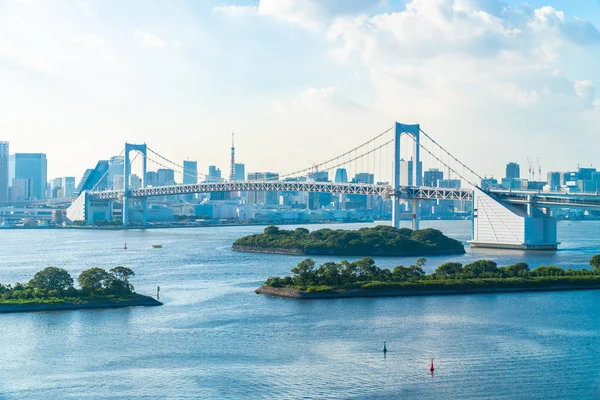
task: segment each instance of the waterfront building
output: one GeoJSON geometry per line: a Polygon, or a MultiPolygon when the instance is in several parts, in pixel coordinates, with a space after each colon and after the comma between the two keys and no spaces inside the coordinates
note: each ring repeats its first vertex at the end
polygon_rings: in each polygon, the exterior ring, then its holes
{"type": "Polygon", "coordinates": [[[583,168],[579,167],[578,170],[578,180],[592,180],[592,178],[593,174],[597,172],[596,168],[591,168],[593,167],[587,168],[583,168]]]}
{"type": "Polygon", "coordinates": [[[46,154],[40,153],[15,153],[15,180],[30,180],[30,183],[25,185],[28,187],[31,185],[31,191],[29,191],[28,196],[25,200],[42,199],[46,197],[47,179],[47,163],[46,154]]]}
{"type": "MultiPolygon", "coordinates": [[[[274,191],[266,192],[268,191],[256,191],[252,192],[247,192],[247,200],[248,204],[266,204],[273,205],[279,203],[279,193],[274,191]]],[[[254,172],[248,174],[248,181],[258,181],[279,180],[279,174],[271,172],[254,172]]]]}
{"type": "Polygon", "coordinates": [[[526,190],[528,189],[529,181],[526,179],[507,178],[503,178],[501,183],[504,188],[511,190],[526,190]]]}
{"type": "Polygon", "coordinates": [[[444,179],[443,176],[443,172],[436,168],[430,168],[429,170],[424,172],[423,183],[424,186],[429,187],[437,187],[438,185],[438,181],[444,179]]]}
{"type": "Polygon", "coordinates": [[[508,179],[520,179],[520,165],[514,162],[509,162],[506,166],[506,173],[505,178],[508,179]]]}
{"type": "Polygon", "coordinates": [[[9,187],[9,149],[9,142],[4,141],[0,141],[0,202],[7,202],[9,199],[8,189],[9,187]]]}
{"type": "Polygon", "coordinates": [[[492,177],[490,178],[485,178],[481,180],[480,187],[484,189],[487,189],[492,188],[498,186],[498,180],[492,177]]]}
{"type": "Polygon", "coordinates": [[[562,172],[561,175],[561,186],[572,186],[576,185],[576,181],[580,178],[578,172],[562,172]]]}
{"type": "MultiPolygon", "coordinates": [[[[333,194],[329,193],[309,193],[308,200],[308,205],[309,209],[316,210],[325,207],[329,206],[332,202],[333,198],[333,194]]],[[[329,182],[329,173],[326,171],[317,171],[313,172],[309,172],[306,178],[310,181],[321,182],[329,182]]]]}
{"type": "Polygon", "coordinates": [[[559,189],[561,185],[561,173],[559,172],[548,172],[547,175],[547,184],[550,191],[554,191],[559,189]]]}

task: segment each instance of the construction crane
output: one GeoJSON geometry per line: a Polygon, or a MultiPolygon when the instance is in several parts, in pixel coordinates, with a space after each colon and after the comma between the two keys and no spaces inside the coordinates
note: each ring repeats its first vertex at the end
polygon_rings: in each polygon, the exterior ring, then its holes
{"type": "Polygon", "coordinates": [[[537,157],[538,171],[538,180],[541,181],[542,181],[541,174],[542,176],[542,169],[539,159],[539,157],[537,157]]]}
{"type": "Polygon", "coordinates": [[[527,158],[528,165],[528,169],[529,177],[528,175],[529,180],[533,181],[534,179],[534,169],[532,164],[528,156],[527,158]]]}

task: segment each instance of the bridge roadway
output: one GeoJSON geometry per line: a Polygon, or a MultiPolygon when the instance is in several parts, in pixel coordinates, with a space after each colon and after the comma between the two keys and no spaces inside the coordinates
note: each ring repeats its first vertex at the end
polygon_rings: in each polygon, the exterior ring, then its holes
{"type": "MultiPolygon", "coordinates": [[[[128,198],[140,198],[156,196],[191,194],[195,193],[230,192],[265,191],[288,191],[369,195],[377,195],[391,198],[394,189],[389,185],[360,184],[352,183],[310,182],[264,181],[233,181],[231,182],[216,182],[141,188],[130,190],[128,198]]],[[[413,199],[424,199],[471,200],[472,190],[460,189],[428,188],[422,187],[402,187],[397,195],[402,198],[413,199]]],[[[88,192],[88,199],[108,199],[113,200],[123,198],[124,191],[103,191],[101,192],[88,192]]]]}
{"type": "MultiPolygon", "coordinates": [[[[353,183],[270,181],[225,181],[221,182],[210,182],[195,184],[177,185],[134,189],[129,192],[128,198],[141,198],[157,196],[190,194],[195,193],[265,191],[294,191],[303,192],[372,195],[376,195],[389,198],[395,193],[390,185],[359,184],[353,183]]],[[[548,192],[504,190],[494,189],[489,191],[503,202],[515,204],[525,204],[529,202],[540,207],[551,207],[596,209],[600,207],[600,194],[571,194],[563,192],[548,192]]],[[[433,200],[453,200],[472,201],[472,191],[468,189],[434,188],[424,187],[410,187],[406,186],[400,188],[396,195],[404,199],[433,200]]],[[[124,193],[121,189],[112,191],[88,192],[88,199],[98,199],[115,200],[123,198],[124,193]]]]}

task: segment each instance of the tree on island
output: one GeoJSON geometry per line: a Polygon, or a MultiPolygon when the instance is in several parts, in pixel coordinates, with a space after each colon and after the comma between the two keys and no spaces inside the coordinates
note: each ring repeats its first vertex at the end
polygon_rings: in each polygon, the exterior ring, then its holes
{"type": "Polygon", "coordinates": [[[448,278],[454,276],[463,272],[463,264],[456,262],[447,262],[437,267],[434,273],[438,275],[445,277],[443,278],[448,278]]]}
{"type": "Polygon", "coordinates": [[[29,281],[28,286],[38,289],[49,291],[54,290],[62,293],[73,287],[74,281],[69,272],[64,269],[50,266],[36,273],[33,278],[29,281]]]}
{"type": "Polygon", "coordinates": [[[600,270],[600,254],[599,254],[592,257],[589,262],[590,266],[596,270],[600,270]]]}

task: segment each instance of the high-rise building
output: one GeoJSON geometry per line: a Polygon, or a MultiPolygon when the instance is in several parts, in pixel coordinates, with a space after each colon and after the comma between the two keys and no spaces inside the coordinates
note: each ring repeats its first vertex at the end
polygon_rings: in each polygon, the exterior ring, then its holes
{"type": "Polygon", "coordinates": [[[424,172],[424,174],[423,185],[427,187],[437,187],[438,185],[438,181],[443,179],[443,172],[436,168],[430,168],[429,170],[424,172]]]}
{"type": "Polygon", "coordinates": [[[64,189],[63,194],[65,198],[68,198],[72,197],[75,190],[75,177],[64,177],[63,183],[64,187],[64,189]]]}
{"type": "Polygon", "coordinates": [[[419,162],[417,166],[417,182],[413,184],[413,161],[412,159],[408,161],[401,159],[400,162],[400,186],[419,186],[422,180],[422,162],[419,162]]]}
{"type": "Polygon", "coordinates": [[[514,162],[509,162],[506,166],[506,179],[520,179],[520,165],[514,162]]]}
{"type": "Polygon", "coordinates": [[[198,184],[198,174],[197,161],[183,161],[183,184],[198,184]]]}
{"type": "Polygon", "coordinates": [[[175,177],[174,179],[175,174],[173,169],[169,169],[163,168],[157,170],[157,177],[158,181],[157,185],[159,186],[163,186],[174,185],[175,183],[175,177]]]}
{"type": "Polygon", "coordinates": [[[55,178],[52,180],[51,189],[51,198],[63,198],[64,188],[63,178],[55,178]]]}
{"type": "Polygon", "coordinates": [[[344,168],[338,168],[336,171],[335,177],[334,181],[337,183],[348,183],[348,177],[347,170],[344,168]]]}
{"type": "Polygon", "coordinates": [[[0,202],[5,202],[9,200],[8,198],[9,176],[9,143],[5,141],[0,141],[0,202]]]}
{"type": "Polygon", "coordinates": [[[27,200],[38,199],[42,199],[46,197],[47,179],[47,162],[46,155],[42,153],[15,153],[15,180],[29,180],[31,181],[27,186],[31,185],[31,189],[28,194],[27,200]]]}
{"type": "Polygon", "coordinates": [[[241,163],[236,163],[235,166],[235,173],[233,179],[233,180],[238,181],[242,181],[246,180],[245,171],[245,164],[241,163]]]}
{"type": "Polygon", "coordinates": [[[553,191],[559,189],[561,185],[561,173],[559,172],[548,172],[547,175],[547,183],[549,187],[550,190],[553,191]]]}
{"type": "MultiPolygon", "coordinates": [[[[278,192],[272,191],[255,191],[253,192],[248,192],[247,198],[249,204],[279,204],[279,196],[278,192]]],[[[279,174],[270,172],[255,172],[248,174],[248,181],[256,181],[275,180],[279,180],[279,174]]]]}
{"type": "Polygon", "coordinates": [[[217,181],[221,180],[222,177],[221,170],[215,166],[211,165],[208,170],[208,175],[209,181],[217,181]]]}
{"type": "MultiPolygon", "coordinates": [[[[209,182],[216,182],[221,181],[222,177],[222,174],[220,169],[215,166],[211,165],[212,166],[209,166],[208,174],[208,178],[209,182]]],[[[213,200],[225,200],[226,196],[225,192],[213,192],[211,193],[210,194],[210,199],[213,200]]]]}

